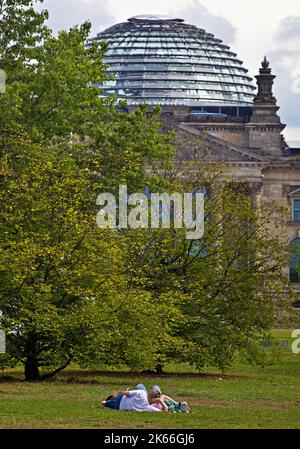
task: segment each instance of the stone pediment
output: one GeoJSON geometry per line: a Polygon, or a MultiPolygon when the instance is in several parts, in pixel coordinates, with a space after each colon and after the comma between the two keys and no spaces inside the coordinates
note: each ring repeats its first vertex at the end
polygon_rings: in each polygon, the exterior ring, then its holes
{"type": "Polygon", "coordinates": [[[197,148],[197,155],[206,159],[217,161],[222,161],[230,163],[249,163],[266,164],[270,162],[268,158],[253,152],[249,149],[242,148],[238,145],[205,132],[194,128],[184,123],[177,123],[170,121],[163,120],[164,128],[175,131],[176,133],[174,144],[178,149],[178,158],[187,160],[191,158],[196,148],[197,148]]]}
{"type": "Polygon", "coordinates": [[[300,195],[300,187],[296,188],[295,189],[295,185],[293,189],[293,190],[287,194],[291,197],[299,197],[300,195]]]}

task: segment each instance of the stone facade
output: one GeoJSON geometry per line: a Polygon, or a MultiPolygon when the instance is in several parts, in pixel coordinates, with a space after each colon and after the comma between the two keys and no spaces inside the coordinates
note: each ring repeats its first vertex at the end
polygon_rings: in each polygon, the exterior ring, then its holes
{"type": "MultiPolygon", "coordinates": [[[[282,132],[285,127],[277,113],[279,108],[273,95],[272,86],[275,77],[272,73],[266,57],[257,77],[258,91],[253,103],[253,115],[248,119],[236,117],[195,117],[190,115],[187,107],[176,108],[169,111],[164,111],[164,123],[167,128],[177,130],[177,135],[184,135],[192,145],[193,139],[198,139],[208,148],[210,153],[214,152],[218,160],[225,160],[231,176],[234,180],[247,182],[254,200],[257,201],[261,198],[274,200],[288,208],[289,216],[284,224],[284,236],[289,243],[300,236],[300,211],[296,221],[293,215],[293,208],[294,200],[300,199],[300,149],[289,148],[286,144],[282,132]]],[[[300,293],[300,283],[293,286],[300,293]]],[[[288,260],[286,272],[289,276],[288,260]]]]}

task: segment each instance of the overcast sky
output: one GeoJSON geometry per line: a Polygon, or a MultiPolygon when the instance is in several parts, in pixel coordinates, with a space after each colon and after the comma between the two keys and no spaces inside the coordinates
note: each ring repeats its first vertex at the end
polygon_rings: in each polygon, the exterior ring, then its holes
{"type": "Polygon", "coordinates": [[[264,55],[268,57],[274,72],[277,76],[275,83],[275,94],[281,107],[280,112],[283,122],[289,124],[285,133],[289,142],[298,141],[300,146],[300,0],[253,0],[249,2],[236,0],[61,0],[44,0],[43,7],[48,10],[50,15],[49,26],[54,30],[65,29],[89,19],[93,26],[92,30],[94,34],[115,23],[125,21],[131,16],[143,14],[166,14],[170,16],[184,18],[187,22],[198,26],[214,34],[232,47],[249,71],[251,76],[257,74],[260,63],[264,55]]]}

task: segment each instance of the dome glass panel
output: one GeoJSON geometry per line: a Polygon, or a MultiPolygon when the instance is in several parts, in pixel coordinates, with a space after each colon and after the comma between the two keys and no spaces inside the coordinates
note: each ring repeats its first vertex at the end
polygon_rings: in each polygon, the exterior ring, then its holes
{"type": "Polygon", "coordinates": [[[173,19],[161,16],[137,16],[131,18],[126,22],[114,25],[100,33],[89,41],[108,41],[108,49],[105,55],[105,61],[108,65],[108,72],[115,77],[114,81],[109,81],[101,87],[105,96],[115,94],[118,100],[125,99],[129,105],[137,105],[144,102],[151,104],[197,106],[216,104],[216,105],[251,106],[256,90],[242,63],[227,45],[213,35],[193,25],[186,24],[182,19],[173,19]]]}

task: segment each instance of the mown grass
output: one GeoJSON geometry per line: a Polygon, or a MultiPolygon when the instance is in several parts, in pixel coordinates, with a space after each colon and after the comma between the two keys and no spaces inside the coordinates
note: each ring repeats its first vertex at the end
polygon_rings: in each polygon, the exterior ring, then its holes
{"type": "MultiPolygon", "coordinates": [[[[168,373],[162,376],[144,375],[127,372],[105,372],[69,369],[60,374],[55,380],[33,383],[26,383],[21,380],[23,373],[19,370],[6,370],[0,374],[0,428],[7,428],[183,428],[300,428],[300,354],[293,354],[289,347],[281,349],[282,356],[271,366],[260,368],[247,366],[238,360],[226,375],[222,376],[212,370],[210,375],[200,375],[186,366],[168,366],[168,373]],[[139,382],[143,382],[149,387],[157,383],[168,395],[188,401],[191,407],[191,414],[158,414],[115,411],[103,408],[100,403],[112,390],[118,390],[127,386],[132,387],[139,382]]],[[[290,337],[290,332],[281,331],[275,334],[281,339],[290,337]]]]}

